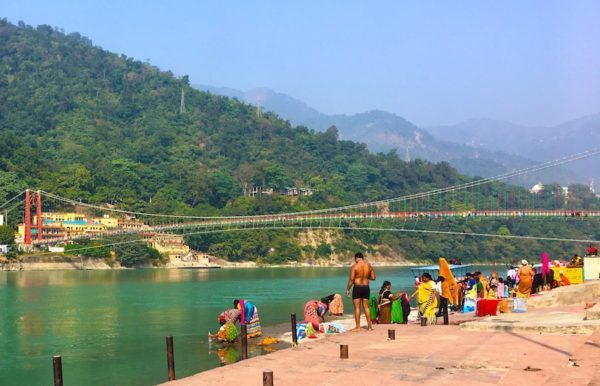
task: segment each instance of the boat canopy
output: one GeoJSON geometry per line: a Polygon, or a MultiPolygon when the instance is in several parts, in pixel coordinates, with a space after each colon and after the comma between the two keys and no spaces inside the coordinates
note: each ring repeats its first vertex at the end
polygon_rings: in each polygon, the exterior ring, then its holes
{"type": "MultiPolygon", "coordinates": [[[[414,277],[420,277],[424,273],[428,273],[435,279],[439,274],[439,265],[435,264],[437,265],[433,265],[418,267],[411,268],[414,277]]],[[[449,267],[453,275],[457,278],[463,276],[465,276],[467,272],[470,272],[470,269],[473,265],[470,264],[462,265],[449,264],[449,267]]]]}

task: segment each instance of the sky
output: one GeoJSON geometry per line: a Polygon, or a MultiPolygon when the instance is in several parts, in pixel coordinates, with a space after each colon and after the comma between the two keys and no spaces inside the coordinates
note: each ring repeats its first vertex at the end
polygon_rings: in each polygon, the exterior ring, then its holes
{"type": "Polygon", "coordinates": [[[258,87],[267,87],[298,99],[326,114],[352,114],[377,109],[395,113],[420,126],[451,124],[471,118],[490,118],[528,125],[553,125],[586,115],[600,113],[600,1],[507,0],[503,1],[388,1],[320,0],[290,1],[272,0],[170,1],[0,0],[0,17],[15,23],[22,21],[30,25],[46,24],[86,36],[97,46],[144,61],[180,76],[189,75],[191,83],[246,90],[258,87]]]}

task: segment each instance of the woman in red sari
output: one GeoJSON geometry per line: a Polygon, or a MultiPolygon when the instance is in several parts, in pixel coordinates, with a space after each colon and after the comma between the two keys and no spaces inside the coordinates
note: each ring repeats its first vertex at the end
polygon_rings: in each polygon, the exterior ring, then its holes
{"type": "Polygon", "coordinates": [[[315,330],[319,331],[319,324],[324,321],[324,317],[328,309],[328,304],[321,301],[313,300],[309,300],[305,305],[304,312],[305,322],[308,326],[309,323],[312,324],[315,330]]]}

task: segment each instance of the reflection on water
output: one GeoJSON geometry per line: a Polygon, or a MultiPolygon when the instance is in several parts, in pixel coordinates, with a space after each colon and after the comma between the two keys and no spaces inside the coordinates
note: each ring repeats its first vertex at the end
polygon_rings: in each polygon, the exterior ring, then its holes
{"type": "MultiPolygon", "coordinates": [[[[72,271],[38,271],[4,272],[0,274],[0,286],[5,286],[21,288],[28,288],[52,286],[58,286],[69,287],[85,285],[110,285],[124,280],[141,283],[145,282],[156,283],[163,282],[167,283],[184,282],[192,280],[200,281],[209,280],[211,277],[211,270],[205,269],[158,269],[136,270],[123,269],[125,270],[95,270],[72,271]],[[145,273],[142,275],[138,274],[141,270],[145,273]]],[[[227,281],[227,274],[223,277],[227,281]]]]}
{"type": "MultiPolygon", "coordinates": [[[[155,384],[167,380],[165,361],[165,336],[174,335],[177,375],[183,377],[239,359],[238,347],[208,347],[207,332],[218,328],[216,319],[219,313],[230,307],[233,298],[251,299],[258,307],[263,327],[283,323],[288,324],[291,312],[301,316],[306,300],[334,293],[343,294],[348,276],[348,268],[259,268],[254,269],[172,270],[157,269],[139,270],[25,272],[0,272],[0,371],[2,384],[37,385],[50,383],[52,355],[62,355],[64,372],[69,384],[86,385],[126,384],[131,385],[155,384]]],[[[395,290],[412,290],[412,276],[407,268],[377,268],[378,279],[371,288],[375,291],[383,280],[391,280],[395,290]]],[[[273,349],[250,345],[249,356],[259,355],[273,349]]],[[[346,312],[352,309],[350,299],[343,295],[346,312]]]]}
{"type": "Polygon", "coordinates": [[[227,347],[223,347],[218,350],[217,352],[219,359],[220,364],[222,365],[226,365],[234,363],[238,361],[240,357],[239,352],[236,347],[228,346],[227,347]]]}
{"type": "MultiPolygon", "coordinates": [[[[228,365],[236,362],[241,359],[241,343],[237,341],[233,343],[209,342],[207,354],[212,355],[217,354],[220,366],[228,365]]],[[[260,345],[261,338],[250,339],[248,343],[248,357],[251,358],[257,356],[264,355],[275,351],[279,348],[283,348],[289,346],[286,344],[281,344],[277,346],[273,346],[265,345],[267,346],[260,345]]]]}

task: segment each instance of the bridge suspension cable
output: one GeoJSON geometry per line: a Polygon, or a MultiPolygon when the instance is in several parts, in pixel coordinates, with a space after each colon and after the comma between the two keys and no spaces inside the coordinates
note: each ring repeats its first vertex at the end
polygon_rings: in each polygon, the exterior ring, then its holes
{"type": "Polygon", "coordinates": [[[374,206],[425,198],[446,193],[459,191],[478,186],[504,180],[526,174],[540,171],[583,159],[599,155],[600,149],[594,149],[583,152],[502,174],[492,177],[484,178],[442,188],[435,189],[425,192],[416,193],[393,198],[363,203],[331,208],[320,209],[305,211],[267,214],[250,216],[202,216],[180,215],[148,213],[136,211],[130,211],[86,203],[63,197],[48,192],[42,191],[43,195],[49,198],[73,205],[134,216],[142,216],[167,219],[190,220],[214,220],[257,219],[274,216],[295,216],[348,211],[354,209],[368,208],[374,206]]]}
{"type": "MultiPolygon", "coordinates": [[[[565,238],[541,236],[509,235],[503,235],[486,233],[447,231],[435,230],[395,228],[361,227],[346,227],[324,226],[312,226],[311,229],[330,230],[374,231],[382,231],[404,233],[414,233],[474,237],[525,240],[548,241],[555,242],[588,243],[596,244],[600,243],[600,240],[588,239],[565,238]]],[[[135,239],[121,241],[99,245],[86,246],[70,249],[69,252],[76,252],[86,250],[112,247],[120,245],[147,242],[143,239],[135,239]]],[[[238,232],[255,230],[258,228],[227,228],[223,229],[208,229],[200,231],[181,233],[180,236],[187,236],[231,232],[238,232]]],[[[276,230],[305,229],[305,227],[299,226],[268,226],[259,229],[264,230],[276,230]]],[[[53,252],[43,252],[37,254],[50,254],[53,252]]]]}
{"type": "MultiPolygon", "coordinates": [[[[0,205],[0,209],[1,209],[7,206],[7,205],[21,197],[25,192],[26,191],[22,191],[7,201],[0,205]]],[[[13,207],[10,208],[14,208],[14,205],[13,207]]]]}

